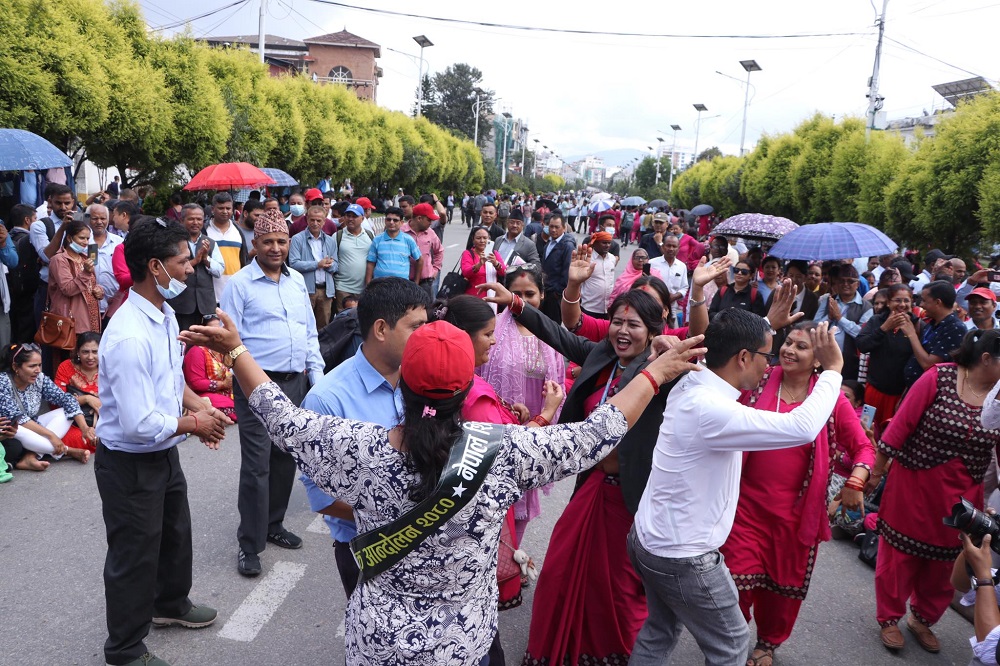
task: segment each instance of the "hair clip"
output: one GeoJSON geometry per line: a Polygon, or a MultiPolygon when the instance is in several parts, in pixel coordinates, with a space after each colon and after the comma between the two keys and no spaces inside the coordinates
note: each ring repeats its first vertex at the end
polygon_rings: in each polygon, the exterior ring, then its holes
{"type": "Polygon", "coordinates": [[[448,306],[443,303],[433,309],[433,313],[436,320],[444,320],[448,313],[448,306]]]}
{"type": "Polygon", "coordinates": [[[436,416],[436,409],[426,405],[423,407],[422,418],[431,418],[436,416]]]}

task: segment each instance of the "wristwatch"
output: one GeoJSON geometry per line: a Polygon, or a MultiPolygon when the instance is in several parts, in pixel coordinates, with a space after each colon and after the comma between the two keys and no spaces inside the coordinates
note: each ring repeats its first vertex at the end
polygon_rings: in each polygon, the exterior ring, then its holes
{"type": "Polygon", "coordinates": [[[970,579],[971,590],[975,591],[980,587],[994,587],[996,584],[992,578],[978,578],[974,576],[970,579]]]}
{"type": "Polygon", "coordinates": [[[224,365],[229,368],[233,367],[237,358],[245,352],[249,352],[246,346],[241,344],[228,352],[222,359],[224,365]]]}

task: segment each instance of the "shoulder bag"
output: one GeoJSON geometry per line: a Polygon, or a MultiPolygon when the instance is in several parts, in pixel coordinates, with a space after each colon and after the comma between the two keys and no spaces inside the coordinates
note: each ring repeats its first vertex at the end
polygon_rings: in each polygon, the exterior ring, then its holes
{"type": "Polygon", "coordinates": [[[469,282],[461,273],[459,269],[461,257],[451,272],[444,276],[440,287],[437,294],[437,298],[447,300],[455,296],[460,295],[465,293],[469,286],[469,282]]]}

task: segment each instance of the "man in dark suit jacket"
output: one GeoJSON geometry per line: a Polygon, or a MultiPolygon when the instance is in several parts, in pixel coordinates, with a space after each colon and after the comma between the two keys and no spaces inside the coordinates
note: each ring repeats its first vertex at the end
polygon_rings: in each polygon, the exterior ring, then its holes
{"type": "MultiPolygon", "coordinates": [[[[801,311],[804,315],[796,323],[803,321],[811,321],[815,316],[819,307],[819,297],[812,291],[805,287],[805,278],[808,271],[808,262],[801,260],[791,260],[784,268],[784,277],[791,279],[797,291],[796,296],[791,308],[791,315],[801,311]]],[[[787,327],[777,331],[773,339],[772,352],[777,353],[783,344],[785,339],[790,331],[791,327],[787,327]]],[[[770,310],[773,298],[773,291],[766,301],[766,307],[770,310]]]]}
{"type": "Polygon", "coordinates": [[[514,258],[518,257],[526,263],[538,264],[540,256],[535,243],[522,234],[524,223],[520,210],[512,210],[507,222],[507,229],[505,234],[495,240],[495,249],[509,269],[514,258]]]}
{"type": "Polygon", "coordinates": [[[191,263],[195,271],[186,278],[187,288],[178,296],[167,301],[174,310],[180,331],[186,330],[193,325],[202,325],[204,315],[214,315],[217,305],[214,284],[215,278],[221,276],[225,268],[225,263],[216,243],[204,233],[204,211],[198,204],[185,204],[179,214],[181,224],[185,226],[190,235],[188,244],[191,254],[191,263]]]}
{"type": "Polygon", "coordinates": [[[542,306],[543,313],[557,323],[561,322],[561,297],[567,283],[569,269],[575,244],[571,241],[572,235],[566,233],[566,225],[562,213],[557,211],[552,213],[548,217],[549,240],[540,252],[545,280],[545,296],[542,306]]]}

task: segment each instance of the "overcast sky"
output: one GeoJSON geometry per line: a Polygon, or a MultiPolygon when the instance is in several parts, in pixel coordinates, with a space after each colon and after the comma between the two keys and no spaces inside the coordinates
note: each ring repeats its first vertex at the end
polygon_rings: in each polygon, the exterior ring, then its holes
{"type": "MultiPolygon", "coordinates": [[[[669,126],[678,123],[677,148],[694,148],[697,103],[705,104],[698,147],[720,146],[725,153],[738,153],[746,76],[738,61],[754,58],[764,70],[752,73],[746,143],[750,148],[761,134],[785,132],[817,111],[833,116],[864,115],[868,80],[873,65],[881,0],[801,0],[703,0],[699,2],[556,2],[512,0],[497,4],[437,0],[417,3],[403,0],[369,0],[369,8],[472,21],[573,30],[715,36],[705,39],[548,33],[449,23],[428,19],[386,15],[303,0],[268,0],[267,33],[300,39],[345,29],[382,46],[378,104],[392,109],[410,110],[418,79],[416,35],[425,34],[435,45],[424,52],[431,73],[458,62],[467,62],[484,72],[484,86],[497,92],[500,108],[527,120],[532,135],[565,157],[612,149],[644,149],[662,135],[668,148],[674,138],[669,126]],[[724,38],[720,35],[769,35],[775,34],[857,33],[849,35],[787,39],[724,38]]],[[[979,74],[996,83],[995,29],[1000,23],[1000,4],[993,0],[889,0],[880,85],[889,119],[916,115],[947,105],[930,86],[979,74]]],[[[260,0],[191,23],[194,36],[257,33],[260,0]]],[[[148,23],[155,28],[195,16],[234,0],[140,0],[148,23]]]]}

